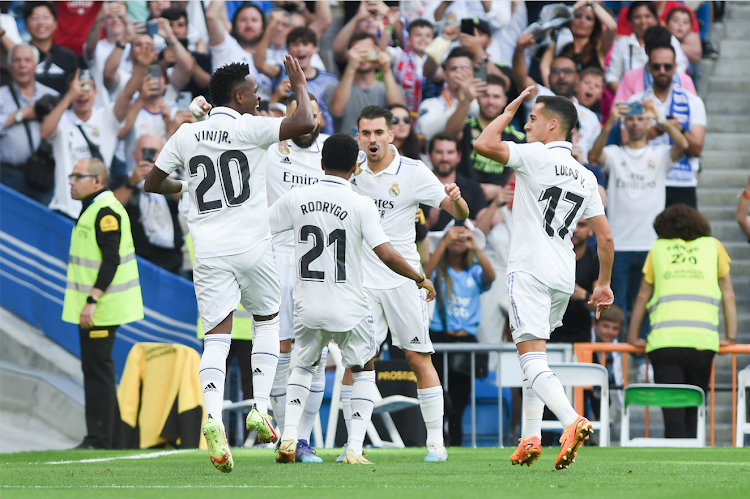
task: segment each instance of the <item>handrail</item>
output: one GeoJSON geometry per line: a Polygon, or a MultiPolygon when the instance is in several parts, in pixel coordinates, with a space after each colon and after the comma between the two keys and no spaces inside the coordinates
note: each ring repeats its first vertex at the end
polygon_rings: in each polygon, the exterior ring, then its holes
{"type": "MultiPolygon", "coordinates": [[[[575,343],[573,347],[576,356],[579,362],[593,362],[593,352],[618,352],[640,354],[645,350],[626,343],[575,343]]],[[[750,354],[750,344],[736,344],[720,347],[718,353],[721,355],[732,354],[732,435],[736,434],[737,386],[737,369],[736,354],[750,354]]],[[[710,444],[713,448],[715,444],[715,363],[712,363],[710,386],[710,407],[711,411],[710,426],[710,444]]],[[[583,398],[583,388],[575,388],[575,398],[576,410],[582,414],[583,398]]],[[[627,385],[627,359],[623,359],[623,371],[624,385],[627,385]]],[[[646,431],[648,437],[648,412],[646,412],[646,431]]],[[[735,439],[732,437],[732,446],[735,446],[735,439]]]]}

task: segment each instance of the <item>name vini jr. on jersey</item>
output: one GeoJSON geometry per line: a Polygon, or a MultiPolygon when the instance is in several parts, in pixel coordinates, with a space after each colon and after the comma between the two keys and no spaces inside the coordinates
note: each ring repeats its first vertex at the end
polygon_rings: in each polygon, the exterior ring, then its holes
{"type": "Polygon", "coordinates": [[[194,134],[197,142],[205,141],[204,142],[209,141],[219,143],[223,143],[232,144],[228,137],[229,136],[228,132],[220,130],[202,130],[199,132],[194,134]]]}
{"type": "Polygon", "coordinates": [[[580,180],[581,186],[585,186],[584,184],[585,180],[583,176],[579,174],[578,170],[565,165],[555,165],[555,174],[558,176],[565,176],[572,177],[577,180],[580,180]]]}

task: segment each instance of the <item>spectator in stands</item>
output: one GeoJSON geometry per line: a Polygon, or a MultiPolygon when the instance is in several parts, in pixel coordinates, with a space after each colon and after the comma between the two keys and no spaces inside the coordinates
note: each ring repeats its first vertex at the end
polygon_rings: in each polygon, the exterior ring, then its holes
{"type": "Polygon", "coordinates": [[[52,191],[43,192],[27,184],[25,180],[25,164],[34,151],[38,148],[41,140],[40,131],[40,124],[35,107],[36,103],[45,96],[59,96],[56,91],[43,85],[35,80],[38,53],[31,45],[20,44],[12,47],[9,54],[9,59],[13,80],[10,84],[0,88],[0,183],[26,195],[45,205],[49,204],[52,196],[52,191]],[[32,137],[30,146],[27,131],[32,137]]]}
{"type": "MultiPolygon", "coordinates": [[[[461,47],[456,47],[449,53],[443,64],[443,68],[445,76],[445,83],[441,96],[423,100],[419,108],[419,130],[427,143],[437,134],[444,130],[450,117],[455,113],[459,103],[459,96],[462,86],[462,82],[474,82],[473,73],[474,64],[470,53],[461,47]]],[[[466,116],[471,119],[479,115],[479,106],[474,98],[469,105],[469,109],[466,116]]]]}
{"type": "Polygon", "coordinates": [[[325,91],[324,100],[333,119],[335,131],[351,134],[355,137],[358,127],[356,122],[363,107],[370,105],[386,106],[396,104],[403,104],[403,96],[391,70],[391,63],[389,53],[376,48],[376,40],[372,35],[365,33],[358,33],[353,36],[350,41],[347,66],[338,85],[330,84],[325,91]],[[381,71],[383,82],[377,81],[375,74],[376,68],[381,71]]]}
{"type": "Polygon", "coordinates": [[[11,72],[9,66],[8,59],[8,55],[11,49],[14,45],[22,43],[16,22],[14,17],[6,13],[6,6],[3,2],[0,17],[0,86],[9,84],[12,80],[11,72]]]}
{"type": "Polygon", "coordinates": [[[205,12],[205,16],[209,35],[209,44],[212,57],[212,66],[214,70],[227,64],[235,62],[247,63],[258,86],[258,93],[262,100],[269,101],[274,92],[274,86],[270,78],[257,70],[254,61],[257,46],[266,28],[265,17],[262,10],[255,4],[250,2],[243,2],[234,13],[231,24],[232,30],[231,35],[227,30],[224,20],[226,16],[225,2],[216,0],[211,2],[205,12]]]}
{"type": "MultiPolygon", "coordinates": [[[[488,224],[482,219],[487,213],[487,202],[480,184],[475,180],[464,176],[456,171],[461,159],[460,144],[454,135],[439,133],[432,138],[429,145],[429,154],[435,175],[444,185],[455,183],[460,189],[469,207],[469,217],[478,228],[488,224]]],[[[427,218],[426,228],[431,231],[441,231],[454,219],[447,211],[429,207],[421,206],[427,218]]]]}
{"type": "MultiPolygon", "coordinates": [[[[623,119],[628,137],[628,144],[624,146],[613,145],[605,146],[611,129],[629,108],[620,104],[614,105],[606,124],[589,155],[589,161],[602,166],[609,176],[608,199],[608,218],[616,248],[612,272],[612,288],[615,295],[615,302],[626,314],[631,311],[637,294],[643,266],[647,253],[657,236],[652,227],[652,221],[664,210],[666,199],[666,179],[675,159],[679,159],[688,147],[688,140],[665,116],[658,111],[651,100],[643,100],[644,115],[638,116],[628,115],[623,119]],[[656,119],[666,130],[673,142],[672,146],[647,144],[647,134],[651,126],[650,119],[656,119]]],[[[644,325],[643,335],[649,331],[644,325]]]]}
{"type": "Polygon", "coordinates": [[[398,104],[387,106],[393,115],[392,124],[392,128],[394,132],[394,139],[392,143],[397,149],[400,155],[409,158],[417,160],[421,160],[423,155],[415,129],[413,119],[408,109],[404,105],[398,104]]]}
{"type": "Polygon", "coordinates": [[[667,17],[666,26],[672,35],[679,40],[682,48],[689,61],[692,65],[696,65],[700,63],[703,54],[701,41],[697,32],[692,31],[692,16],[695,14],[685,5],[680,7],[676,7],[669,11],[667,17]]]}
{"type": "MultiPolygon", "coordinates": [[[[390,55],[392,68],[396,81],[404,91],[405,108],[411,113],[412,118],[417,118],[419,107],[423,99],[425,87],[435,87],[432,83],[424,77],[424,66],[427,56],[425,51],[434,38],[433,25],[424,19],[418,19],[409,25],[408,30],[409,35],[406,41],[406,50],[399,47],[387,47],[390,55]]],[[[431,94],[435,90],[430,88],[431,94]]]]}
{"type": "Polygon", "coordinates": [[[66,78],[73,73],[81,66],[78,58],[74,52],[69,49],[56,44],[52,39],[58,26],[56,5],[52,2],[27,2],[24,7],[23,14],[25,26],[31,37],[31,44],[39,51],[39,67],[37,71],[37,81],[61,94],[67,91],[66,78]]]}
{"type": "Polygon", "coordinates": [[[461,2],[441,2],[434,13],[434,20],[441,24],[441,28],[445,30],[447,24],[465,19],[469,18],[476,19],[486,22],[489,28],[487,34],[491,39],[487,49],[493,59],[499,60],[502,52],[502,33],[511,21],[512,11],[511,2],[492,2],[465,1],[461,2]]]}
{"type": "Polygon", "coordinates": [[[739,194],[740,199],[737,210],[736,219],[739,224],[741,229],[750,243],[750,214],[748,213],[750,209],[750,176],[749,174],[747,185],[739,194]]]}
{"type": "Polygon", "coordinates": [[[178,216],[178,207],[179,195],[165,195],[143,192],[142,182],[151,170],[164,144],[163,137],[151,133],[140,136],[137,142],[133,154],[136,165],[126,182],[113,193],[125,208],[131,221],[131,226],[136,254],[156,265],[175,274],[179,274],[182,266],[183,257],[182,253],[183,235],[178,216]]]}
{"type": "Polygon", "coordinates": [[[149,14],[149,19],[151,20],[162,17],[162,12],[172,6],[172,1],[147,1],[147,7],[149,14]]]}
{"type": "MultiPolygon", "coordinates": [[[[464,343],[477,341],[477,329],[481,313],[480,295],[489,290],[496,276],[493,267],[478,245],[472,231],[463,226],[450,227],[424,267],[425,274],[430,276],[436,284],[436,309],[430,324],[430,336],[435,343],[454,342],[464,343]]],[[[451,409],[447,419],[451,446],[461,446],[463,441],[462,419],[471,391],[471,365],[468,354],[449,354],[448,387],[451,409]]],[[[436,356],[433,361],[440,378],[444,379],[442,356],[436,356]]]]}
{"type": "Polygon", "coordinates": [[[356,13],[342,28],[336,36],[333,42],[333,50],[335,61],[343,72],[348,63],[348,52],[351,47],[351,41],[354,35],[358,35],[362,33],[369,34],[375,39],[377,45],[377,37],[380,32],[379,28],[390,9],[383,1],[361,1],[356,13]]]}
{"type": "Polygon", "coordinates": [[[595,287],[599,276],[599,262],[596,250],[587,244],[589,237],[594,233],[586,219],[580,218],[571,238],[576,259],[575,286],[562,320],[562,325],[552,332],[549,341],[555,343],[564,343],[591,342],[592,311],[596,308],[589,305],[588,302],[595,287]]]}
{"type": "Polygon", "coordinates": [[[525,112],[530,113],[539,95],[556,95],[566,97],[574,103],[578,112],[578,132],[580,136],[579,145],[581,149],[581,153],[585,161],[594,142],[599,135],[601,128],[598,117],[594,112],[580,104],[575,96],[579,81],[579,77],[574,60],[565,56],[559,56],[554,59],[550,67],[550,88],[538,84],[529,76],[523,52],[534,43],[534,36],[529,33],[519,36],[513,60],[513,75],[517,88],[525,88],[531,85],[536,85],[524,102],[525,112]]]}
{"type": "Polygon", "coordinates": [[[107,2],[92,2],[68,1],[66,2],[56,2],[58,27],[54,34],[54,42],[73,51],[77,56],[83,56],[83,46],[87,39],[87,35],[98,16],[101,9],[107,2]]]}
{"type": "Polygon", "coordinates": [[[564,55],[570,57],[576,64],[576,68],[579,73],[588,68],[594,68],[601,71],[606,67],[605,60],[613,43],[617,25],[615,20],[600,3],[584,0],[579,0],[573,7],[574,17],[568,29],[561,30],[557,39],[548,45],[540,62],[540,72],[542,76],[542,82],[545,86],[550,87],[549,76],[551,63],[555,56],[564,55]]]}
{"type": "MultiPolygon", "coordinates": [[[[665,26],[668,22],[669,13],[676,8],[685,8],[686,6],[684,2],[668,0],[669,1],[639,2],[632,2],[632,4],[623,6],[619,13],[617,24],[617,36],[630,36],[635,30],[630,12],[638,6],[632,5],[636,3],[642,4],[646,3],[650,4],[649,9],[657,19],[657,23],[665,26]]],[[[698,34],[700,28],[695,13],[690,9],[689,11],[691,19],[691,30],[698,34]]]]}
{"type": "MultiPolygon", "coordinates": [[[[633,31],[631,35],[618,39],[613,48],[610,63],[606,72],[607,85],[616,93],[623,75],[628,71],[642,67],[648,62],[648,56],[644,48],[644,35],[647,29],[659,24],[656,8],[653,2],[636,1],[631,4],[627,14],[627,19],[632,27],[633,31]]],[[[688,61],[681,48],[680,43],[676,38],[671,37],[671,44],[674,48],[678,67],[678,72],[685,73],[688,66],[688,61]]],[[[622,12],[619,18],[623,18],[622,12]]]]}
{"type": "Polygon", "coordinates": [[[94,105],[97,91],[94,80],[80,80],[80,69],[69,78],[68,90],[57,105],[44,119],[41,126],[41,137],[52,142],[56,167],[54,195],[49,207],[73,219],[77,218],[81,211],[81,201],[71,198],[67,181],[75,166],[80,160],[92,158],[101,159],[109,169],[113,158],[117,141],[117,135],[126,114],[128,104],[135,90],[128,94],[127,86],[116,103],[97,108],[94,105]]]}
{"type": "MultiPolygon", "coordinates": [[[[671,123],[681,131],[687,140],[689,145],[683,156],[673,163],[673,167],[667,177],[667,191],[666,206],[678,203],[683,203],[693,207],[697,207],[697,175],[699,168],[699,157],[702,152],[707,124],[705,106],[700,97],[684,90],[675,76],[675,53],[672,46],[653,48],[650,53],[646,76],[649,83],[645,91],[631,96],[628,102],[639,102],[650,98],[655,105],[658,114],[669,118],[671,123]]],[[[650,129],[648,137],[654,144],[670,144],[670,138],[662,125],[657,124],[650,129]]]]}
{"type": "MultiPolygon", "coordinates": [[[[329,2],[315,2],[309,4],[312,10],[308,9],[308,3],[303,1],[283,1],[281,2],[274,2],[274,6],[279,7],[289,12],[291,17],[291,28],[307,27],[314,31],[318,39],[321,39],[331,23],[332,17],[331,10],[329,2]]],[[[326,68],[320,68],[322,71],[326,68]]]]}
{"type": "Polygon", "coordinates": [[[267,25],[256,49],[256,57],[254,59],[255,66],[257,70],[272,79],[279,77],[283,71],[283,61],[287,52],[286,39],[291,29],[291,16],[286,10],[280,9],[274,9],[269,13],[267,25]]]}
{"type": "MultiPolygon", "coordinates": [[[[624,315],[621,309],[615,305],[600,312],[600,317],[594,320],[594,341],[598,343],[618,343],[618,339],[622,330],[624,315]]],[[[622,352],[594,352],[594,362],[604,365],[608,371],[610,390],[610,403],[616,401],[618,405],[622,405],[622,390],[618,388],[624,385],[622,352]],[[612,387],[619,387],[613,391],[612,387]],[[605,360],[602,362],[602,355],[605,360]]],[[[589,392],[592,398],[591,406],[597,420],[601,418],[599,412],[601,393],[597,387],[590,391],[586,390],[584,393],[589,392]]]]}
{"type": "MultiPolygon", "coordinates": [[[[456,135],[461,143],[461,162],[458,167],[458,172],[467,177],[472,178],[480,183],[488,202],[496,197],[503,183],[503,178],[507,182],[507,175],[503,175],[505,167],[501,164],[478,154],[473,148],[473,144],[487,125],[500,115],[504,110],[507,103],[506,88],[506,81],[494,74],[488,74],[486,84],[473,84],[468,82],[460,86],[458,104],[454,113],[449,119],[445,129],[445,133],[456,135]],[[468,118],[468,114],[471,103],[475,98],[479,105],[479,116],[475,118],[468,118]]],[[[525,133],[516,129],[513,125],[509,125],[503,132],[502,136],[503,140],[520,143],[525,142],[525,133]]]]}
{"type": "Polygon", "coordinates": [[[169,31],[165,25],[162,29],[167,36],[170,30],[179,43],[180,47],[168,35],[167,42],[167,47],[159,56],[165,66],[173,69],[168,71],[170,83],[176,91],[188,92],[191,99],[199,95],[203,95],[208,98],[208,85],[212,71],[211,62],[211,56],[205,52],[205,45],[199,37],[195,48],[191,50],[188,18],[186,10],[181,7],[173,7],[162,11],[162,17],[169,22],[169,31]],[[192,69],[188,71],[190,61],[184,58],[183,48],[187,49],[192,61],[192,69]]]}
{"type": "MultiPolygon", "coordinates": [[[[729,265],[730,259],[721,243],[711,236],[711,228],[707,219],[695,209],[683,204],[677,204],[669,207],[655,219],[654,228],[659,238],[652,246],[643,268],[643,278],[628,330],[628,342],[638,347],[644,347],[653,365],[655,383],[695,384],[708,393],[712,362],[720,346],[734,344],[737,336],[737,312],[729,265]],[[651,331],[646,340],[639,338],[639,328],[648,307],[651,331]],[[719,339],[719,304],[722,303],[726,327],[725,338],[719,339]]],[[[697,407],[674,409],[663,408],[666,438],[695,438],[697,426],[697,407]]]]}
{"type": "Polygon", "coordinates": [[[576,98],[580,104],[594,112],[599,117],[601,123],[601,99],[606,85],[604,72],[596,68],[587,68],[579,73],[579,82],[576,93],[576,98]]]}
{"type": "MultiPolygon", "coordinates": [[[[89,32],[83,47],[83,54],[91,71],[98,90],[96,106],[105,106],[113,102],[110,92],[104,84],[104,68],[107,60],[125,34],[126,27],[128,23],[126,2],[104,2],[89,32]],[[100,38],[102,30],[104,30],[105,38],[100,38]]],[[[125,66],[126,61],[122,60],[118,69],[129,70],[129,65],[125,66]]]]}

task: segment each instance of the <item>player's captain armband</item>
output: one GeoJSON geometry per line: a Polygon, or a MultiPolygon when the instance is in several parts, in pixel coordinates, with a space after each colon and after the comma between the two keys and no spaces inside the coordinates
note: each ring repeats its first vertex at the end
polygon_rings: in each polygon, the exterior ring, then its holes
{"type": "Polygon", "coordinates": [[[105,215],[100,222],[100,230],[103,232],[115,231],[119,229],[119,223],[116,217],[112,215],[105,215]]]}
{"type": "Polygon", "coordinates": [[[207,112],[201,107],[207,103],[206,99],[202,96],[199,95],[193,99],[189,107],[190,111],[196,119],[198,121],[204,121],[207,117],[207,112]]]}

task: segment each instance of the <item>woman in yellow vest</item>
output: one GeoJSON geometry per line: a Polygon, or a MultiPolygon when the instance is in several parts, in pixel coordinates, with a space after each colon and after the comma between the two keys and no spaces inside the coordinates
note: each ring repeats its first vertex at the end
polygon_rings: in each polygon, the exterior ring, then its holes
{"type": "Polygon", "coordinates": [[[100,159],[86,159],[78,162],[69,178],[71,197],[82,202],[82,211],[72,231],[62,320],[79,325],[81,362],[84,378],[85,412],[88,434],[78,448],[87,449],[108,449],[112,447],[115,423],[119,418],[115,386],[115,372],[112,354],[116,330],[120,325],[143,319],[143,305],[137,265],[129,218],[123,206],[108,188],[108,170],[100,159]]]}
{"type": "MultiPolygon", "coordinates": [[[[677,204],[669,207],[655,218],[654,227],[659,239],[655,241],[643,267],[644,276],[629,325],[628,342],[638,347],[644,347],[654,368],[654,381],[658,383],[695,385],[708,392],[712,362],[715,354],[721,346],[735,343],[737,331],[737,312],[729,265],[730,259],[721,242],[710,236],[711,228],[706,218],[695,209],[683,204],[677,204]],[[646,340],[638,337],[640,326],[647,309],[649,314],[651,331],[646,340]],[[719,307],[723,308],[726,326],[725,339],[719,339],[719,307]]],[[[666,438],[695,438],[697,428],[697,408],[663,409],[666,438]]]]}

